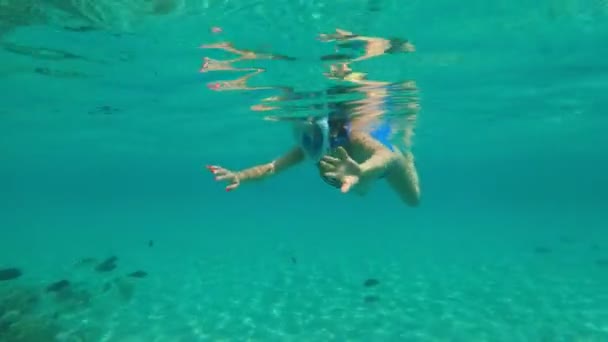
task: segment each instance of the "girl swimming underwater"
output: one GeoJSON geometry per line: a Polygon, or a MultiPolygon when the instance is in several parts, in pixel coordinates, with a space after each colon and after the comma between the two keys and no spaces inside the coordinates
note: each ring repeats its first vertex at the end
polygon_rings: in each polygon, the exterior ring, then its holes
{"type": "Polygon", "coordinates": [[[352,191],[363,196],[375,180],[385,179],[391,187],[407,205],[418,206],[420,199],[419,181],[412,154],[402,152],[391,144],[389,140],[392,129],[388,123],[380,123],[371,132],[355,129],[357,119],[334,118],[322,117],[310,119],[294,124],[294,132],[298,144],[284,155],[270,162],[239,171],[232,171],[220,166],[206,166],[215,176],[215,180],[227,183],[226,191],[231,191],[243,184],[266,178],[287,170],[308,158],[317,164],[322,179],[328,184],[338,188],[344,193],[352,191]]]}
{"type": "MultiPolygon", "coordinates": [[[[289,169],[307,159],[312,160],[318,168],[321,177],[326,183],[339,189],[344,193],[352,191],[363,196],[375,180],[384,179],[407,205],[418,206],[420,199],[419,181],[412,152],[403,152],[391,144],[391,137],[396,130],[385,119],[387,100],[391,100],[387,88],[390,85],[386,82],[368,80],[365,73],[354,72],[347,64],[351,62],[334,64],[326,75],[329,79],[345,81],[358,86],[357,91],[363,95],[362,99],[351,102],[354,106],[345,106],[324,116],[294,121],[294,131],[297,145],[284,155],[270,162],[239,171],[232,171],[219,166],[206,166],[215,176],[215,180],[227,183],[226,191],[231,191],[243,184],[266,178],[289,169]]],[[[409,103],[408,108],[408,117],[414,122],[418,109],[417,103],[409,103]]],[[[406,146],[411,145],[409,141],[413,133],[413,124],[405,129],[404,142],[406,146]]],[[[337,30],[337,36],[341,39],[348,36],[349,32],[337,30]]],[[[329,41],[336,38],[325,35],[322,39],[329,41]]],[[[380,46],[383,52],[388,48],[384,45],[380,46]]],[[[366,58],[378,55],[371,53],[366,58]]],[[[415,89],[415,85],[411,83],[410,88],[415,89]]],[[[359,40],[367,38],[363,37],[357,36],[359,40]]]]}

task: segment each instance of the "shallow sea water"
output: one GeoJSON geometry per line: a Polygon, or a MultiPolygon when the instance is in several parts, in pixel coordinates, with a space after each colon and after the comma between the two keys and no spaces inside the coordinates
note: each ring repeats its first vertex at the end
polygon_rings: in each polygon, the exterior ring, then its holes
{"type": "Polygon", "coordinates": [[[22,276],[0,281],[0,341],[607,341],[608,335],[608,225],[605,95],[608,85],[608,3],[601,1],[481,2],[369,0],[363,1],[198,1],[72,2],[58,0],[42,5],[29,1],[6,1],[0,4],[0,95],[0,269],[18,268],[22,276]],[[263,182],[226,193],[203,166],[211,163],[238,169],[272,160],[294,144],[286,119],[326,112],[328,103],[351,103],[365,96],[361,86],[330,80],[322,74],[338,60],[321,57],[344,52],[318,40],[318,34],[335,32],[336,27],[372,37],[409,39],[417,49],[414,53],[383,55],[350,66],[383,85],[374,86],[388,115],[407,119],[406,103],[418,104],[412,149],[421,181],[421,206],[408,208],[380,181],[366,197],[344,195],[323,183],[309,163],[263,182]],[[228,65],[238,69],[200,72],[205,57],[220,60],[236,58],[234,54],[198,47],[228,41],[235,47],[294,59],[248,59],[228,65]],[[232,80],[257,71],[245,85],[270,89],[215,91],[214,82],[232,80]],[[67,279],[69,286],[57,291],[48,286],[67,279]],[[395,85],[415,83],[416,91],[406,91],[395,85]]]}

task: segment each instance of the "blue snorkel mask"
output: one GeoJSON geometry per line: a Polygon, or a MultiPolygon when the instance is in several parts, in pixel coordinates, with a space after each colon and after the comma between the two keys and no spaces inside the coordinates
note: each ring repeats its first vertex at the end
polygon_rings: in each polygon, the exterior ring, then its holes
{"type": "MultiPolygon", "coordinates": [[[[319,118],[313,118],[305,122],[299,123],[297,127],[297,138],[302,148],[308,157],[316,162],[317,166],[321,169],[319,163],[322,157],[330,152],[331,148],[331,142],[329,122],[327,117],[323,117],[319,118]]],[[[334,178],[326,177],[321,173],[320,175],[324,182],[333,187],[340,188],[341,186],[341,182],[334,178]]]]}
{"type": "Polygon", "coordinates": [[[324,155],[328,153],[330,148],[329,135],[329,126],[327,117],[319,118],[299,124],[300,126],[298,130],[298,139],[301,146],[309,158],[318,162],[324,155]]]}

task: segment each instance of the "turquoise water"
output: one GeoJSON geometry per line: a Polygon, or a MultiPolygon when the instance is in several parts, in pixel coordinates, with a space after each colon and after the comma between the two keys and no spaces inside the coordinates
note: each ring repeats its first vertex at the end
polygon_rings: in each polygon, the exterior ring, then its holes
{"type": "Polygon", "coordinates": [[[18,268],[22,275],[0,283],[0,341],[608,341],[608,185],[606,95],[608,87],[608,3],[604,1],[480,2],[365,1],[155,1],[47,2],[7,1],[0,3],[0,94],[0,269],[18,268]],[[321,182],[313,165],[306,164],[279,176],[226,193],[203,166],[212,163],[237,170],[274,159],[294,144],[287,124],[263,120],[266,115],[303,116],[308,109],[287,110],[298,102],[263,100],[283,94],[278,89],[215,92],[206,85],[242,76],[242,71],[199,72],[204,58],[229,59],[235,55],[197,48],[201,45],[227,41],[239,48],[287,56],[296,60],[252,60],[235,63],[239,68],[264,68],[248,85],[260,87],[290,87],[301,93],[325,92],[331,84],[323,74],[330,63],[319,58],[335,52],[332,45],[315,39],[321,33],[332,33],[338,27],[366,36],[409,39],[416,47],[415,53],[380,56],[357,64],[355,69],[383,82],[416,82],[419,110],[412,149],[421,181],[422,201],[418,208],[407,207],[380,181],[366,197],[345,195],[321,182]],[[283,110],[255,111],[251,106],[277,103],[283,110]],[[100,271],[100,262],[115,255],[116,267],[100,271]],[[71,285],[56,292],[48,285],[67,279],[71,285]],[[134,271],[146,271],[146,277],[128,276],[134,271]]]}

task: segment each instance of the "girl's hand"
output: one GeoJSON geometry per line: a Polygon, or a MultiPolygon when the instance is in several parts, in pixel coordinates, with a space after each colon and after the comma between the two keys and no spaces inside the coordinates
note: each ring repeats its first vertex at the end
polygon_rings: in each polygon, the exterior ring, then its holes
{"type": "Polygon", "coordinates": [[[211,165],[213,166],[205,166],[209,171],[215,175],[215,181],[223,181],[228,184],[225,188],[227,192],[231,191],[237,188],[240,184],[240,180],[236,173],[224,168],[217,166],[211,165]]]}
{"type": "Polygon", "coordinates": [[[359,183],[361,176],[361,169],[359,164],[351,158],[343,147],[338,147],[336,151],[337,157],[327,156],[323,157],[320,163],[325,177],[337,179],[342,183],[341,190],[344,193],[350,191],[352,187],[359,183]]]}

